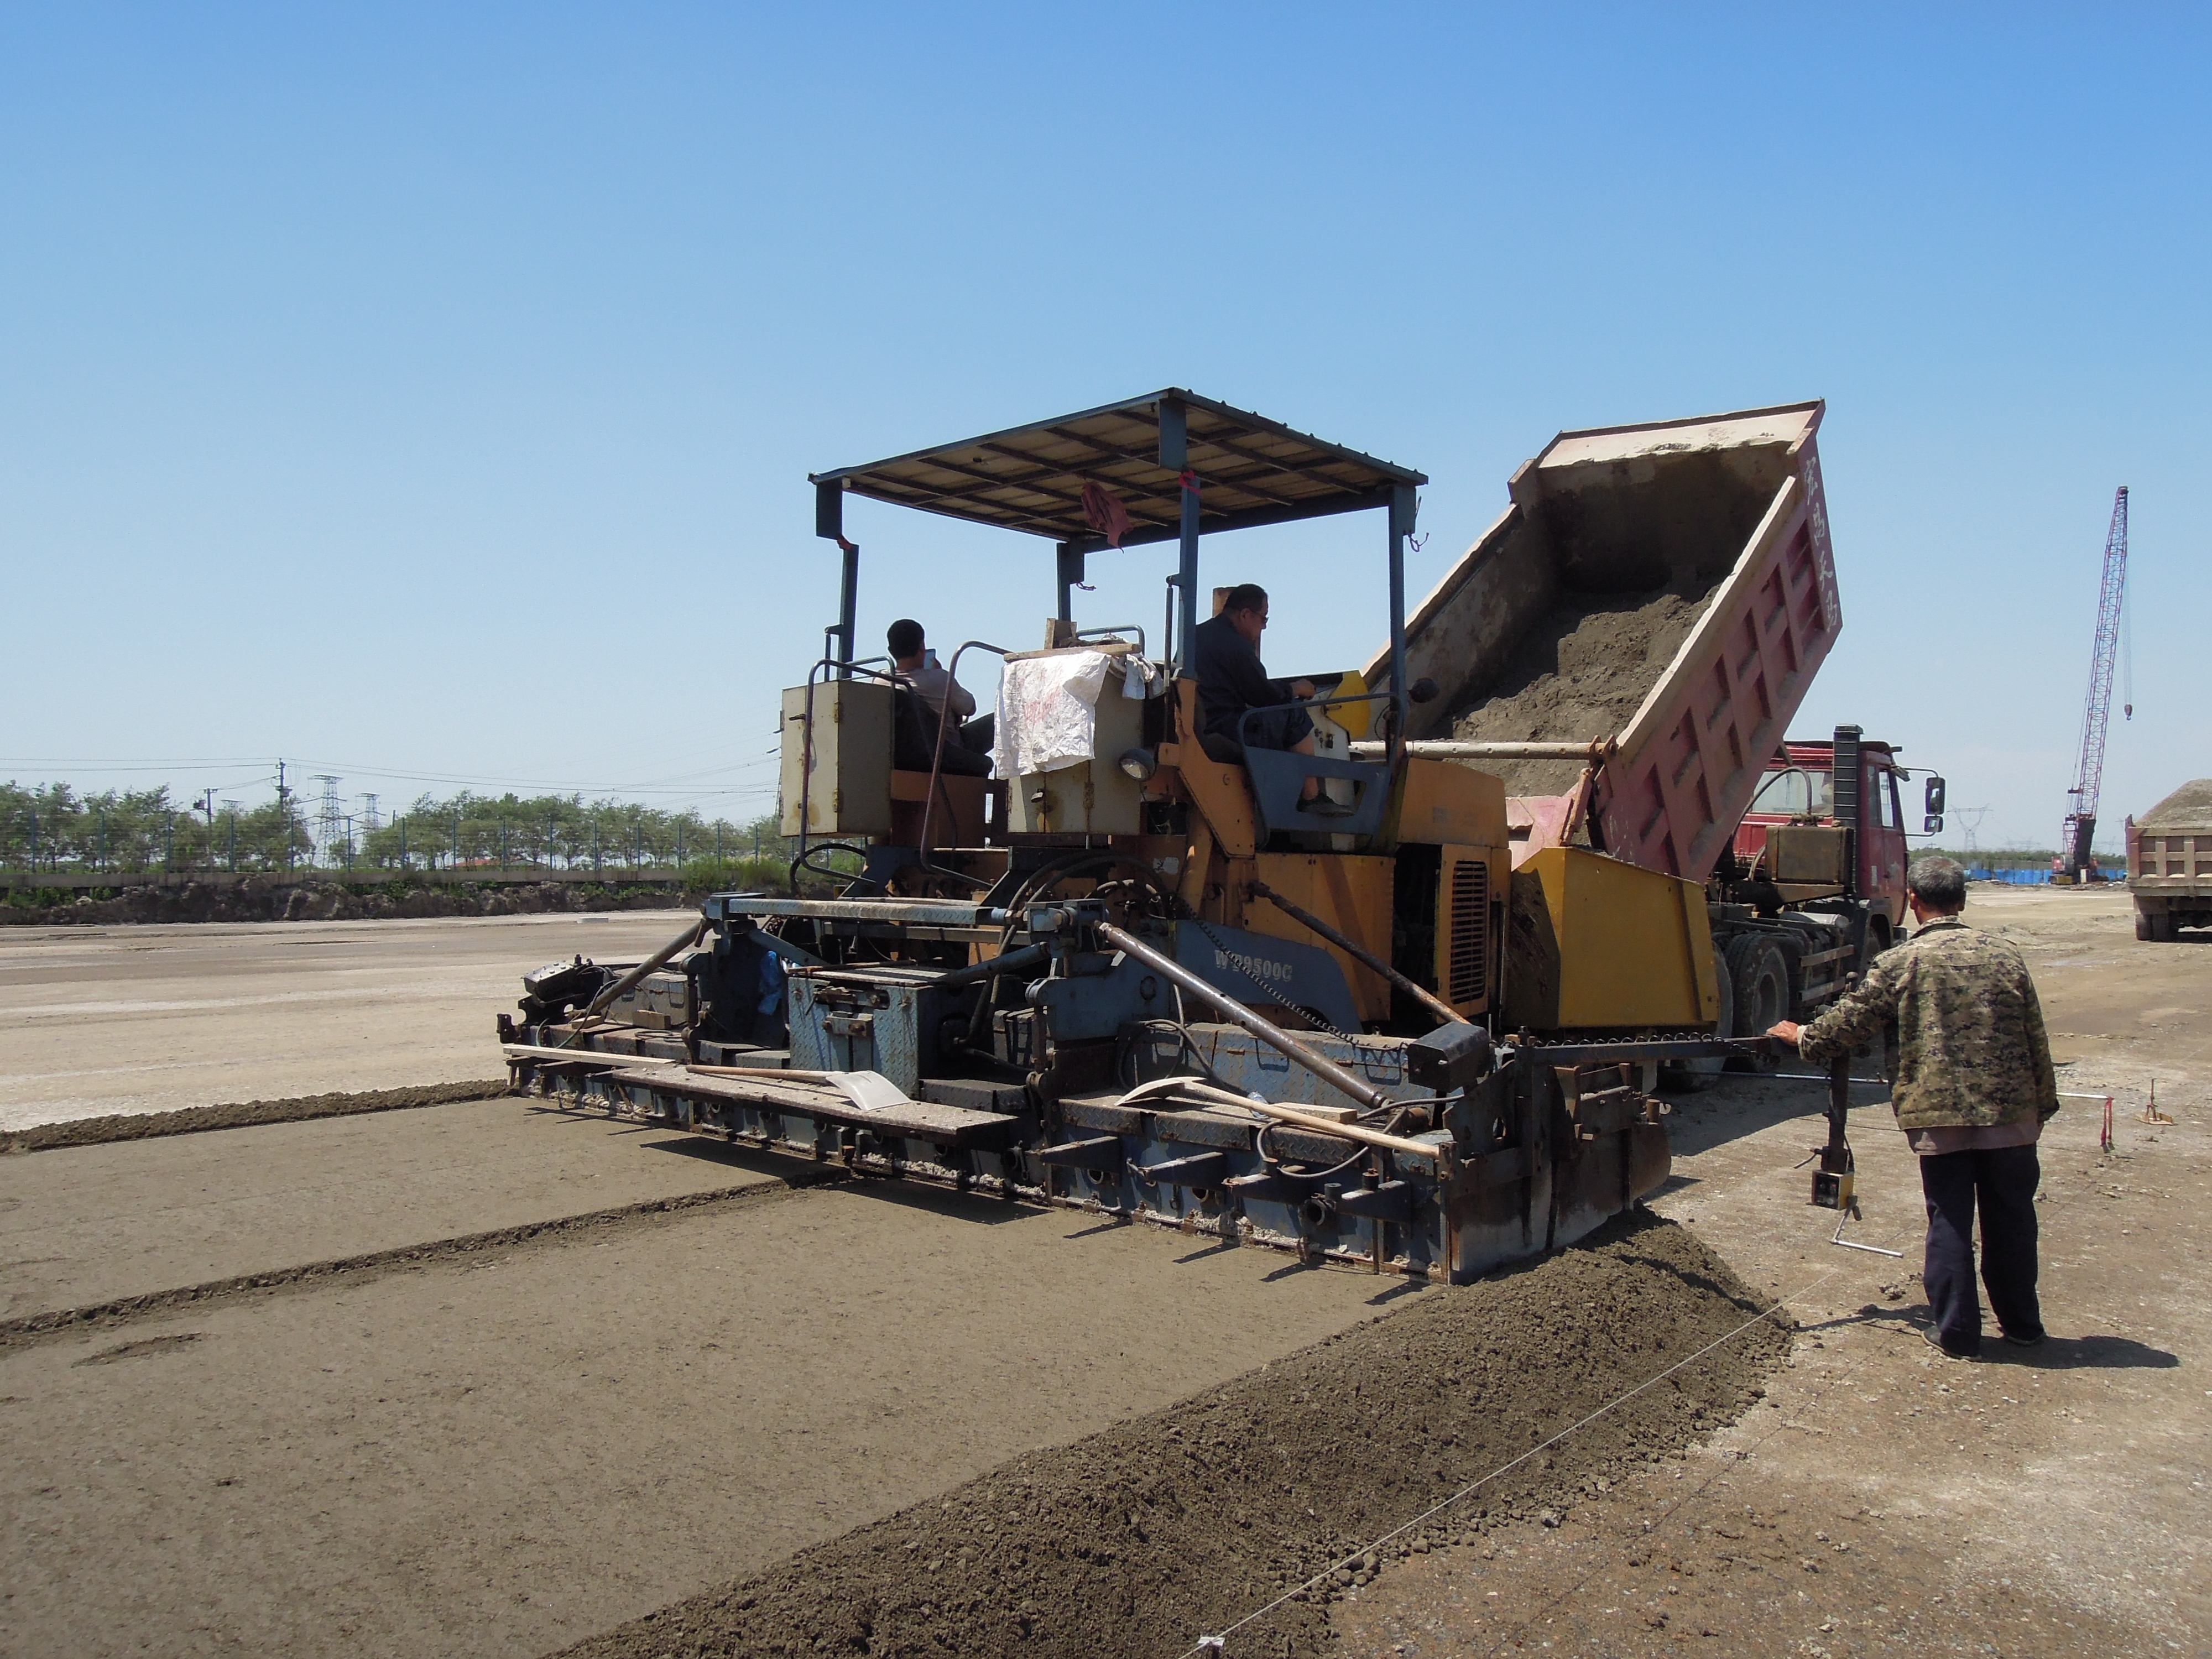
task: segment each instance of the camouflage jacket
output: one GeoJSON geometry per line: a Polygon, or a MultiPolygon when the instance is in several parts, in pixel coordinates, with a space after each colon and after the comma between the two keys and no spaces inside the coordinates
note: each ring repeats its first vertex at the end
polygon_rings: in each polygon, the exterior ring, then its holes
{"type": "Polygon", "coordinates": [[[2035,1114],[2046,1120],[2059,1109],[2055,1076],[2039,1000],[2023,958],[2014,945],[1953,917],[1936,920],[1875,960],[1862,983],[1802,1028],[1800,1050],[1808,1060],[1824,1063],[1877,1036],[1893,1023],[1899,1052],[1892,1099],[1901,1128],[2009,1124],[2035,1114]]]}

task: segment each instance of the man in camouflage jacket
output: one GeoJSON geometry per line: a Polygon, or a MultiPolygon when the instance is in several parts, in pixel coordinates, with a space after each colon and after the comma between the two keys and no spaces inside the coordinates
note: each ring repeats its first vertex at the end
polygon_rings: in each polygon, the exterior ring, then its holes
{"type": "Polygon", "coordinates": [[[1926,1340],[1951,1358],[1970,1358],[1980,1351],[1981,1315],[1974,1282],[1973,1229],[1978,1208],[1982,1232],[1982,1278],[2003,1337],[2015,1345],[2033,1346],[2045,1338],[2037,1296],[2037,1144],[2042,1124],[2059,1109],[2055,1076],[2037,994],[2021,955],[2012,945],[1964,922],[1965,872],[1951,860],[1927,857],[1907,872],[1908,902],[1918,929],[1874,963],[1863,982],[1809,1024],[1779,1023],[1771,1034],[1797,1044],[1808,1060],[1828,1062],[1894,1029],[1898,1053],[1892,1103],[1918,1160],[1929,1217],[1923,1277],[1933,1322],[1926,1340]]]}

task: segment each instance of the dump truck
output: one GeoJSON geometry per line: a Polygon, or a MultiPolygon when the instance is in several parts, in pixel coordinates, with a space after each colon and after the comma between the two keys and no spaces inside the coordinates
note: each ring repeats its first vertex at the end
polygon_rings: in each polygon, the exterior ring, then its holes
{"type": "Polygon", "coordinates": [[[2136,939],[2146,941],[2173,942],[2180,927],[2212,927],[2212,779],[2199,779],[2183,785],[2139,819],[2130,817],[2125,827],[2128,882],[2135,913],[2136,939]]]}
{"type": "MultiPolygon", "coordinates": [[[[817,533],[839,550],[839,606],[818,660],[781,698],[782,823],[796,846],[788,891],[716,893],[683,934],[638,964],[555,963],[526,976],[520,1015],[499,1017],[503,1051],[519,1086],[568,1102],[880,1176],[1283,1249],[1300,1258],[1457,1282],[1579,1237],[1657,1188],[1670,1169],[1657,1069],[1732,1054],[1704,877],[1726,839],[1623,859],[1614,845],[1647,823],[1648,765],[1705,706],[1662,707],[1652,742],[1590,746],[1573,809],[1544,819],[1496,773],[1418,752],[1448,664],[1405,615],[1405,555],[1425,475],[1187,391],[1173,390],[814,476],[817,533]],[[1232,744],[1204,730],[1191,643],[1217,590],[1201,584],[1201,546],[1248,527],[1370,513],[1380,517],[1391,643],[1367,667],[1305,665],[1313,753],[1267,747],[1249,710],[1232,744]],[[947,665],[1001,664],[992,775],[947,752],[960,741],[884,662],[856,654],[861,550],[845,522],[854,496],[1049,539],[1057,598],[1036,647],[963,641],[947,665]],[[1175,545],[1159,635],[1076,615],[1088,562],[1175,545]],[[1604,845],[1565,833],[1582,821],[1606,825],[1604,845]]],[[[1748,689],[1733,703],[1749,771],[1663,785],[1713,789],[1731,828],[1837,623],[1808,427],[1801,418],[1781,447],[1733,447],[1721,467],[1771,475],[1771,511],[1723,528],[1755,552],[1724,663],[1763,684],[1767,712],[1750,720],[1748,689]]],[[[1647,529],[1633,480],[1583,489],[1589,558],[1647,529]]]]}
{"type": "MultiPolygon", "coordinates": [[[[1806,1018],[1893,939],[1901,920],[1905,846],[1893,749],[1839,726],[1831,744],[1791,743],[1784,734],[1843,623],[1815,439],[1825,405],[1814,402],[1687,420],[1565,432],[1510,477],[1508,507],[1412,613],[1406,625],[1406,673],[1431,681],[1440,695],[1412,708],[1407,752],[1493,773],[1504,781],[1516,872],[1557,847],[1577,847],[1699,885],[1719,961],[1720,1035],[1748,1038],[1781,1018],[1806,1018]]],[[[1387,652],[1367,664],[1367,678],[1385,689],[1394,682],[1387,652]]],[[[1692,1086],[1720,1062],[1706,1059],[1674,1068],[1692,1086]]]]}
{"type": "MultiPolygon", "coordinates": [[[[1735,1020],[1742,1030],[1763,1030],[1778,1018],[1802,1021],[1839,992],[1846,977],[1895,942],[1906,916],[1907,844],[1903,788],[1913,777],[1892,744],[1866,738],[1857,726],[1839,726],[1828,740],[1790,739],[1768,766],[1734,838],[1731,858],[1722,859],[1708,884],[1715,902],[1715,925],[1732,957],[1735,1020]],[[1769,961],[1749,941],[1775,937],[1765,923],[1789,927],[1769,961]],[[1839,923],[1856,940],[1852,952],[1838,954],[1834,933],[1839,923]],[[1744,906],[1753,911],[1753,926],[1743,925],[1744,906]]],[[[1942,828],[1946,780],[1929,773],[1922,777],[1922,833],[1933,835],[1942,828]]]]}

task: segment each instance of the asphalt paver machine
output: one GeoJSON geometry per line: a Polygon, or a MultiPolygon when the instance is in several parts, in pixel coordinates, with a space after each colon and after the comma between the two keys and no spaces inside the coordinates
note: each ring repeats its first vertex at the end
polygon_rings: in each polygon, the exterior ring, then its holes
{"type": "Polygon", "coordinates": [[[1407,753],[1411,708],[1433,692],[1406,672],[1404,559],[1423,475],[1182,390],[1173,390],[815,477],[817,533],[842,551],[839,611],[820,660],[782,699],[782,826],[799,848],[790,893],[717,893],[687,933],[634,967],[571,962],[526,975],[520,1017],[500,1017],[504,1050],[518,1085],[578,1103],[882,1176],[1132,1220],[1454,1283],[1581,1236],[1660,1186],[1670,1169],[1662,1103],[1647,1091],[1662,1061],[1714,1054],[1718,994],[1703,887],[1585,848],[1560,848],[1517,904],[1504,785],[1473,766],[1407,753]],[[1253,526],[1369,512],[1381,518],[1390,626],[1387,674],[1314,674],[1315,754],[1202,744],[1189,643],[1213,596],[1200,582],[1206,538],[1253,526]],[[844,534],[848,494],[1049,539],[1058,601],[1036,650],[965,641],[951,661],[1004,659],[992,775],[961,754],[951,723],[917,722],[911,690],[855,653],[860,550],[844,534]],[[1148,545],[1177,550],[1162,636],[1081,627],[1073,608],[1090,558],[1138,559],[1148,545]],[[1504,991],[1516,975],[1540,991],[1516,1000],[1552,1023],[1504,1029],[1504,991]]]}

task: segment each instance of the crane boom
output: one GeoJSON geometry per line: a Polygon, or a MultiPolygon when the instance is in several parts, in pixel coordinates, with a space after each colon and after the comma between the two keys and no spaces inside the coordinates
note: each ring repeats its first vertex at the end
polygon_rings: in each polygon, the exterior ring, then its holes
{"type": "Polygon", "coordinates": [[[2097,817],[2111,697],[2125,589],[2129,490],[2124,484],[2117,489],[2104,556],[2088,693],[2082,721],[2079,760],[2062,833],[2061,849],[2065,870],[2080,880],[2094,869],[2092,846],[2097,817]]]}

